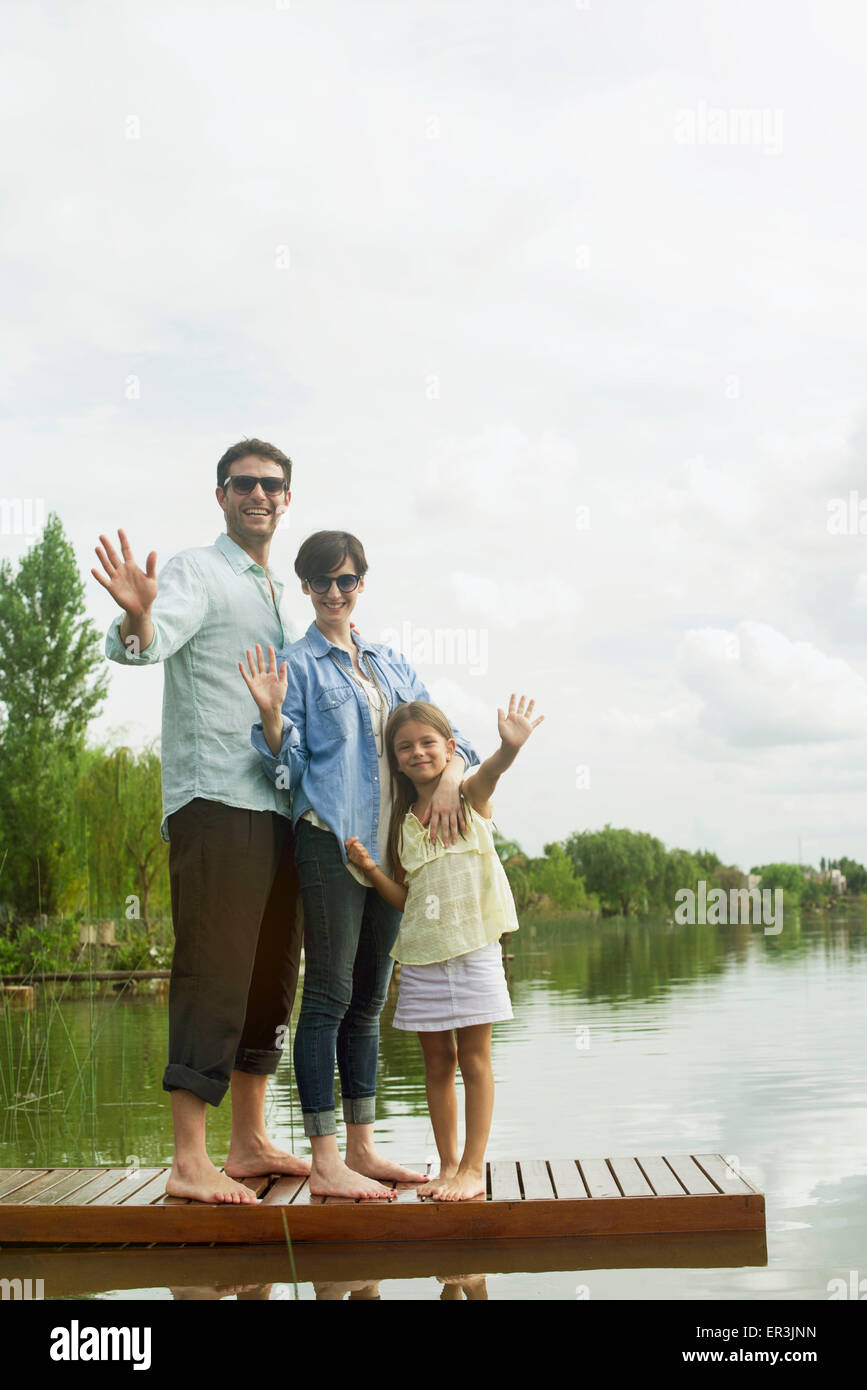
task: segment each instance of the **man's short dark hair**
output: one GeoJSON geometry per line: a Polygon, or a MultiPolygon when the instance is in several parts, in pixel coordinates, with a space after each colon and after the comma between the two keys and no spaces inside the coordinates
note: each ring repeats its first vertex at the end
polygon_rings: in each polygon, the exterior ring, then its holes
{"type": "Polygon", "coordinates": [[[368,567],[362,544],[355,536],[344,531],[320,531],[309,536],[302,544],[296,556],[294,567],[297,576],[303,580],[330,572],[347,559],[359,576],[364,576],[368,567]]]}
{"type": "Polygon", "coordinates": [[[291,487],[292,462],[282,451],[272,444],[254,438],[243,440],[229,448],[220,459],[217,466],[217,485],[223,488],[231,466],[235,462],[248,456],[253,456],[279,463],[283,469],[287,489],[291,487]]]}

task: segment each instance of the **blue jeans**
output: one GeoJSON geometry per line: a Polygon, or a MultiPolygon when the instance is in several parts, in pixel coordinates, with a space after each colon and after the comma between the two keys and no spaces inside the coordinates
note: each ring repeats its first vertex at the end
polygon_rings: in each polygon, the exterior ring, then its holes
{"type": "Polygon", "coordinates": [[[344,1120],[350,1123],[374,1123],[380,1018],[394,962],[389,952],[397,936],[401,914],[379,897],[375,889],[360,885],[344,867],[336,837],[302,819],[296,825],[295,857],[303,903],[305,967],[303,994],[293,1053],[306,1136],[336,1134],[334,1087],[335,1056],[340,1076],[344,1120]]]}

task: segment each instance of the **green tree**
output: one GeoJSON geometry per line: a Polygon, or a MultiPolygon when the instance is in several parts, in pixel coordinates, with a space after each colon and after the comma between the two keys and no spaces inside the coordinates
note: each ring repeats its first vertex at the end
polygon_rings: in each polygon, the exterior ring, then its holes
{"type": "Polygon", "coordinates": [[[839,862],[840,868],[847,881],[846,894],[860,895],[867,891],[867,869],[861,864],[843,855],[839,862]]]}
{"type": "Polygon", "coordinates": [[[74,841],[76,846],[76,863],[85,867],[85,873],[70,881],[70,908],[84,908],[94,916],[119,916],[125,912],[126,899],[131,896],[138,898],[138,913],[146,930],[151,931],[151,906],[161,915],[169,911],[168,847],[160,836],[161,810],[161,782],[160,759],[154,745],[137,754],[126,748],[87,748],[73,800],[74,841]]]}
{"type": "Polygon", "coordinates": [[[99,635],[84,613],[84,591],[75,557],[58,517],[52,512],[40,538],[22,558],[16,574],[8,560],[0,564],[0,841],[8,853],[4,871],[4,892],[20,915],[54,912],[63,881],[71,798],[83,752],[86,729],[102,702],[108,687],[99,635]]]}
{"type": "Polygon", "coordinates": [[[775,863],[752,868],[751,872],[760,875],[760,888],[762,892],[779,888],[783,890],[785,906],[796,907],[800,905],[807,882],[803,869],[798,865],[787,863],[775,863]]]}
{"type": "Polygon", "coordinates": [[[663,843],[646,833],[614,828],[608,823],[602,831],[574,833],[565,843],[565,849],[572,859],[576,874],[584,879],[586,889],[610,909],[626,916],[643,907],[645,902],[661,895],[663,891],[665,852],[663,843]]]}
{"type": "Polygon", "coordinates": [[[559,907],[572,910],[590,909],[591,905],[582,879],[576,875],[572,859],[560,842],[544,845],[544,857],[531,859],[529,863],[529,892],[543,894],[559,907]]]}

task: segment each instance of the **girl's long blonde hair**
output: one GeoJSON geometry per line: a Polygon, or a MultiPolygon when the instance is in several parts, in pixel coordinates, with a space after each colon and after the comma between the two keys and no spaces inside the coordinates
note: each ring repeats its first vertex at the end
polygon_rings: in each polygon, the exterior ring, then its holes
{"type": "MultiPolygon", "coordinates": [[[[417,794],[414,784],[399,768],[395,752],[395,746],[398,732],[407,722],[416,721],[429,726],[446,740],[454,739],[454,733],[446,716],[439,708],[426,701],[411,701],[397,706],[390,715],[385,729],[385,741],[392,782],[393,799],[388,838],[388,854],[393,878],[403,877],[399,854],[401,829],[406,815],[416,800],[417,794]]],[[[466,825],[471,818],[471,810],[461,790],[461,807],[466,825]]]]}

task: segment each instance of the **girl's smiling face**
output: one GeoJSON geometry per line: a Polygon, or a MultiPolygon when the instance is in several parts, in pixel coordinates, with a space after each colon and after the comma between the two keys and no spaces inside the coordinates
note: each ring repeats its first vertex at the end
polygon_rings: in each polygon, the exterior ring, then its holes
{"type": "Polygon", "coordinates": [[[408,720],[400,726],[394,741],[394,753],[399,768],[417,788],[437,779],[453,756],[456,745],[454,739],[446,739],[430,725],[417,720],[408,720]]]}
{"type": "MultiPolygon", "coordinates": [[[[302,581],[302,591],[310,597],[315,611],[317,623],[320,627],[341,626],[349,619],[355,607],[358,596],[364,588],[364,578],[361,577],[356,588],[346,593],[340,591],[336,583],[332,582],[327,593],[319,594],[313,591],[307,581],[302,581]]],[[[349,558],[344,556],[340,563],[330,571],[324,572],[333,580],[342,575],[356,573],[349,558]]]]}

